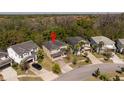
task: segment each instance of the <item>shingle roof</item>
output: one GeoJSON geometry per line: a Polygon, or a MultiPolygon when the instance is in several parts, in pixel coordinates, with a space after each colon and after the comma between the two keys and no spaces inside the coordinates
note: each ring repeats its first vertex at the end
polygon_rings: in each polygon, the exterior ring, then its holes
{"type": "Polygon", "coordinates": [[[23,54],[28,52],[32,50],[33,49],[34,49],[38,48],[38,44],[37,46],[31,39],[30,41],[28,41],[18,44],[10,46],[18,55],[23,55],[23,54]]]}
{"type": "Polygon", "coordinates": [[[99,44],[99,42],[103,41],[105,45],[106,44],[115,44],[115,42],[108,38],[104,36],[98,36],[94,37],[90,37],[98,44],[99,44]]]}
{"type": "Polygon", "coordinates": [[[0,58],[7,56],[8,56],[7,52],[0,52],[0,58]]]}
{"type": "Polygon", "coordinates": [[[59,49],[60,46],[65,46],[66,44],[65,43],[58,40],[56,40],[54,44],[52,41],[49,41],[43,43],[43,44],[47,49],[51,51],[51,50],[58,49],[59,49]]]}
{"type": "Polygon", "coordinates": [[[124,39],[118,39],[119,42],[123,45],[124,45],[124,39]]]}
{"type": "Polygon", "coordinates": [[[7,57],[9,55],[5,52],[0,52],[0,68],[1,67],[10,63],[11,63],[11,59],[9,58],[7,58],[4,60],[1,59],[3,57],[7,57]]]}
{"type": "Polygon", "coordinates": [[[77,44],[82,40],[84,40],[84,39],[78,36],[74,37],[68,37],[67,40],[68,44],[72,45],[73,46],[77,44]]]}

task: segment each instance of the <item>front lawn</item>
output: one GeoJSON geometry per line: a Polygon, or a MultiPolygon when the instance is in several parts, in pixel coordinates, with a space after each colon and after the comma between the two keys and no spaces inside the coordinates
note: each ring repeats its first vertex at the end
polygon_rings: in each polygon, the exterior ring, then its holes
{"type": "Polygon", "coordinates": [[[105,58],[105,56],[101,54],[99,54],[95,52],[91,54],[93,54],[96,58],[105,58]]]}
{"type": "Polygon", "coordinates": [[[69,58],[67,57],[63,58],[66,64],[67,63],[71,63],[72,62],[75,57],[77,61],[83,61],[87,59],[81,55],[77,56],[72,54],[70,54],[69,58]]]}
{"type": "Polygon", "coordinates": [[[52,71],[52,65],[55,63],[51,61],[53,60],[48,59],[50,58],[45,55],[44,56],[44,57],[44,58],[42,62],[40,62],[38,63],[42,65],[41,66],[47,70],[52,71]]]}
{"type": "Polygon", "coordinates": [[[124,60],[124,54],[116,53],[116,54],[119,58],[124,60]]]}
{"type": "Polygon", "coordinates": [[[15,63],[15,64],[12,65],[12,66],[16,71],[18,76],[19,75],[24,75],[25,74],[34,75],[34,73],[32,71],[28,70],[26,72],[23,70],[22,70],[21,66],[15,63]]]}
{"type": "Polygon", "coordinates": [[[39,77],[21,77],[17,79],[21,80],[19,81],[44,81],[39,77]]]}
{"type": "Polygon", "coordinates": [[[69,65],[73,68],[78,68],[84,65],[86,65],[91,64],[90,60],[89,62],[83,61],[77,61],[76,64],[71,64],[69,65]]]}

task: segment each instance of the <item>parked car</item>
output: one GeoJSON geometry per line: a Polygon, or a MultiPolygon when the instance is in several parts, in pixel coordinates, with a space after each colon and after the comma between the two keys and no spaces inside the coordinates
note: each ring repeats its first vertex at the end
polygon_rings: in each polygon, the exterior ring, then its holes
{"type": "Polygon", "coordinates": [[[36,69],[41,70],[42,68],[42,66],[41,65],[37,63],[33,63],[32,66],[33,67],[36,69]]]}

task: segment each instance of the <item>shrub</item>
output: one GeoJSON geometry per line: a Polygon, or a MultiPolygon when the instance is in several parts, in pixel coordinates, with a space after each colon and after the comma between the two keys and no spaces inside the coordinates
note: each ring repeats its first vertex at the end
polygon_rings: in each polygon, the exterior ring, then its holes
{"type": "Polygon", "coordinates": [[[120,81],[120,77],[117,75],[112,79],[115,81],[120,81]]]}
{"type": "Polygon", "coordinates": [[[120,70],[116,70],[117,73],[122,74],[122,71],[120,70]]]}
{"type": "Polygon", "coordinates": [[[105,60],[109,60],[112,56],[112,52],[105,52],[104,55],[106,57],[105,60]]]}
{"type": "Polygon", "coordinates": [[[108,75],[102,74],[104,75],[100,75],[99,79],[104,81],[108,81],[110,79],[106,76],[108,75]]]}
{"type": "Polygon", "coordinates": [[[73,62],[72,60],[73,65],[76,65],[77,63],[77,59],[74,55],[73,62]]]}
{"type": "Polygon", "coordinates": [[[124,72],[124,67],[123,68],[122,66],[121,71],[124,72]]]}
{"type": "Polygon", "coordinates": [[[99,67],[92,75],[96,77],[97,77],[101,74],[100,73],[99,67]]]}
{"type": "Polygon", "coordinates": [[[42,61],[44,57],[43,52],[40,48],[37,53],[38,62],[42,62],[42,61]]]}
{"type": "Polygon", "coordinates": [[[52,70],[53,72],[57,74],[61,73],[61,71],[60,67],[56,62],[54,65],[53,63],[52,70]]]}

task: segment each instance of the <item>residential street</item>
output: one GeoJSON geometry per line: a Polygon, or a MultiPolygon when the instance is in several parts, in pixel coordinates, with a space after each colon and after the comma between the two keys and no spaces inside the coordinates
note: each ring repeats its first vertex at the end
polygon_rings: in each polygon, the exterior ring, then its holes
{"type": "Polygon", "coordinates": [[[89,65],[83,66],[77,69],[71,71],[60,76],[60,77],[54,80],[59,81],[79,81],[86,80],[91,77],[93,72],[98,68],[99,68],[101,72],[111,72],[115,71],[121,67],[124,67],[124,65],[122,64],[93,64],[89,65]]]}
{"type": "Polygon", "coordinates": [[[17,73],[12,67],[8,67],[4,69],[1,71],[1,73],[6,81],[18,81],[17,74],[17,73]]]}
{"type": "Polygon", "coordinates": [[[61,60],[57,60],[57,62],[59,65],[61,69],[62,73],[66,73],[72,70],[73,70],[73,68],[69,66],[69,65],[65,63],[63,59],[59,59],[61,60]]]}
{"type": "Polygon", "coordinates": [[[124,62],[114,53],[113,52],[113,57],[111,58],[113,62],[113,63],[120,64],[124,64],[124,62]]]}
{"type": "Polygon", "coordinates": [[[90,52],[86,52],[88,53],[88,57],[90,60],[92,64],[101,64],[102,62],[91,53],[90,52]]]}
{"type": "Polygon", "coordinates": [[[38,70],[32,67],[31,66],[30,70],[35,73],[35,74],[43,79],[43,80],[48,81],[56,79],[56,78],[59,76],[55,74],[51,71],[49,71],[43,68],[42,70],[38,70]]]}

